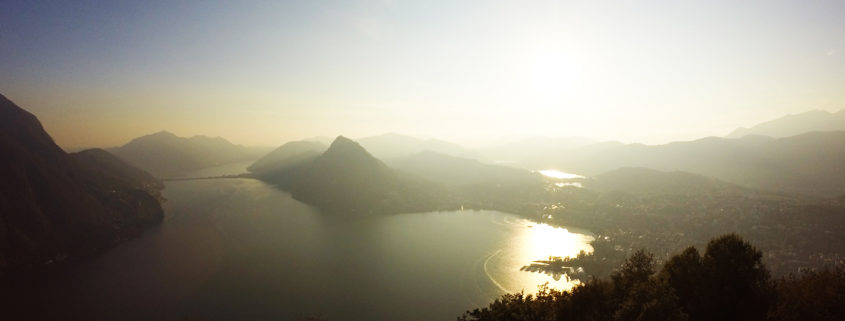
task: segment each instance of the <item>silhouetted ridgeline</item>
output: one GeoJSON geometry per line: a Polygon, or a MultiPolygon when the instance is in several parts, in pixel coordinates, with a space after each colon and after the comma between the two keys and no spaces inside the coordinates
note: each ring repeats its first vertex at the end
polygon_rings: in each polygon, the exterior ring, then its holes
{"type": "Polygon", "coordinates": [[[711,240],[702,255],[693,246],[674,256],[659,269],[652,255],[642,250],[633,253],[609,279],[592,279],[566,292],[542,288],[536,296],[519,293],[506,294],[486,307],[469,311],[457,320],[497,321],[608,320],[665,320],[669,321],[756,320],[845,320],[845,267],[840,266],[835,269],[790,276],[773,281],[761,260],[763,254],[736,235],[730,234],[711,240]]]}
{"type": "Polygon", "coordinates": [[[311,141],[292,141],[284,144],[256,161],[246,169],[253,173],[259,174],[276,172],[301,163],[305,160],[315,158],[325,151],[328,147],[322,143],[311,141]]]}
{"type": "Polygon", "coordinates": [[[11,271],[26,270],[59,262],[69,258],[95,254],[124,239],[137,235],[144,228],[160,222],[164,216],[159,202],[162,183],[147,173],[130,166],[102,150],[89,150],[69,155],[56,145],[35,116],[25,111],[0,94],[0,178],[0,240],[0,274],[11,271]]]}
{"type": "Polygon", "coordinates": [[[436,185],[424,180],[414,178],[395,171],[371,155],[357,143],[340,135],[324,153],[317,155],[311,149],[285,157],[275,157],[274,165],[262,163],[252,167],[255,176],[291,193],[296,199],[316,206],[328,212],[341,213],[348,215],[381,214],[428,211],[457,206],[448,200],[448,194],[436,185]]]}

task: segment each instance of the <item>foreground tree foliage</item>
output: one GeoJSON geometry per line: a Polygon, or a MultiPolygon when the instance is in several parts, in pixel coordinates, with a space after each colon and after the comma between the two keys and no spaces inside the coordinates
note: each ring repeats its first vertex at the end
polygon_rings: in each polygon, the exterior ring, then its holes
{"type": "Polygon", "coordinates": [[[658,272],[653,255],[642,250],[635,251],[609,279],[591,279],[569,291],[559,291],[542,286],[536,295],[528,295],[522,293],[506,294],[486,307],[466,312],[458,321],[559,320],[801,320],[845,320],[845,270],[840,266],[834,271],[810,272],[773,281],[762,262],[762,253],[737,235],[729,234],[710,241],[702,256],[693,246],[670,258],[658,272]]]}

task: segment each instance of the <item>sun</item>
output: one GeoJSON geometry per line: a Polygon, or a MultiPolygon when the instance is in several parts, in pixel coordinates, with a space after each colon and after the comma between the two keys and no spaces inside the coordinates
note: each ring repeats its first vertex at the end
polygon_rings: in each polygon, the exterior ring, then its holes
{"type": "Polygon", "coordinates": [[[526,53],[521,62],[521,76],[520,91],[527,101],[538,107],[553,107],[561,105],[566,99],[576,94],[580,73],[580,69],[575,60],[568,55],[562,50],[550,48],[540,48],[526,53]]]}

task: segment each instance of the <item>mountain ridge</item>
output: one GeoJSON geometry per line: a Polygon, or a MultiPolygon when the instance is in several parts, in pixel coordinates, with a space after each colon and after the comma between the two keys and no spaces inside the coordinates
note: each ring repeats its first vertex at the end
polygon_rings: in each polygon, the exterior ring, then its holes
{"type": "Polygon", "coordinates": [[[763,122],[755,125],[749,128],[741,127],[734,130],[725,137],[730,138],[740,138],[749,135],[760,135],[778,138],[793,136],[809,132],[824,131],[845,131],[845,110],[841,110],[837,112],[831,112],[824,110],[812,110],[803,113],[786,115],[779,118],[763,122]]]}
{"type": "Polygon", "coordinates": [[[549,165],[569,171],[591,175],[595,175],[622,167],[643,167],[663,171],[683,171],[708,176],[743,186],[768,190],[826,197],[836,196],[845,193],[845,152],[845,131],[838,132],[812,132],[784,138],[774,138],[752,135],[736,139],[709,137],[687,142],[675,142],[663,145],[609,144],[595,144],[557,154],[548,160],[549,165]]]}
{"type": "Polygon", "coordinates": [[[66,259],[92,255],[107,249],[115,243],[138,234],[143,229],[163,220],[163,211],[159,203],[161,183],[103,151],[68,154],[58,147],[35,116],[0,95],[0,155],[0,175],[4,178],[0,183],[0,240],[0,270],[29,270],[66,259]]]}
{"type": "Polygon", "coordinates": [[[188,138],[178,136],[166,130],[138,137],[121,146],[106,149],[110,152],[122,159],[159,177],[177,177],[185,175],[190,172],[205,168],[227,164],[258,159],[265,153],[266,149],[249,147],[234,144],[219,136],[214,137],[202,135],[195,135],[188,138]]]}
{"type": "Polygon", "coordinates": [[[343,136],[338,136],[325,152],[311,159],[304,159],[301,164],[271,173],[254,173],[255,177],[273,184],[284,190],[289,191],[295,199],[316,206],[329,213],[350,216],[378,214],[390,214],[441,209],[443,202],[437,198],[443,194],[432,183],[422,180],[418,180],[394,171],[383,162],[372,155],[358,143],[343,136]]]}

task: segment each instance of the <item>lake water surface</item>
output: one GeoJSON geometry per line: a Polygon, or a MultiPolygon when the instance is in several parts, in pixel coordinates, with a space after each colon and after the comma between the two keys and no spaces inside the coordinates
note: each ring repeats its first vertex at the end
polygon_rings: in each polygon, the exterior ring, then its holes
{"type": "Polygon", "coordinates": [[[522,290],[534,292],[539,284],[550,282],[553,287],[567,288],[573,285],[542,274],[518,271],[520,267],[549,256],[575,255],[582,250],[591,251],[592,236],[534,223],[509,214],[493,211],[460,211],[423,213],[352,219],[325,215],[265,183],[249,179],[213,179],[167,182],[165,193],[166,222],[138,238],[125,243],[89,263],[79,266],[43,291],[45,313],[96,320],[178,320],[185,317],[207,320],[287,320],[310,315],[321,315],[333,320],[453,320],[465,310],[485,305],[502,294],[522,290]]]}

